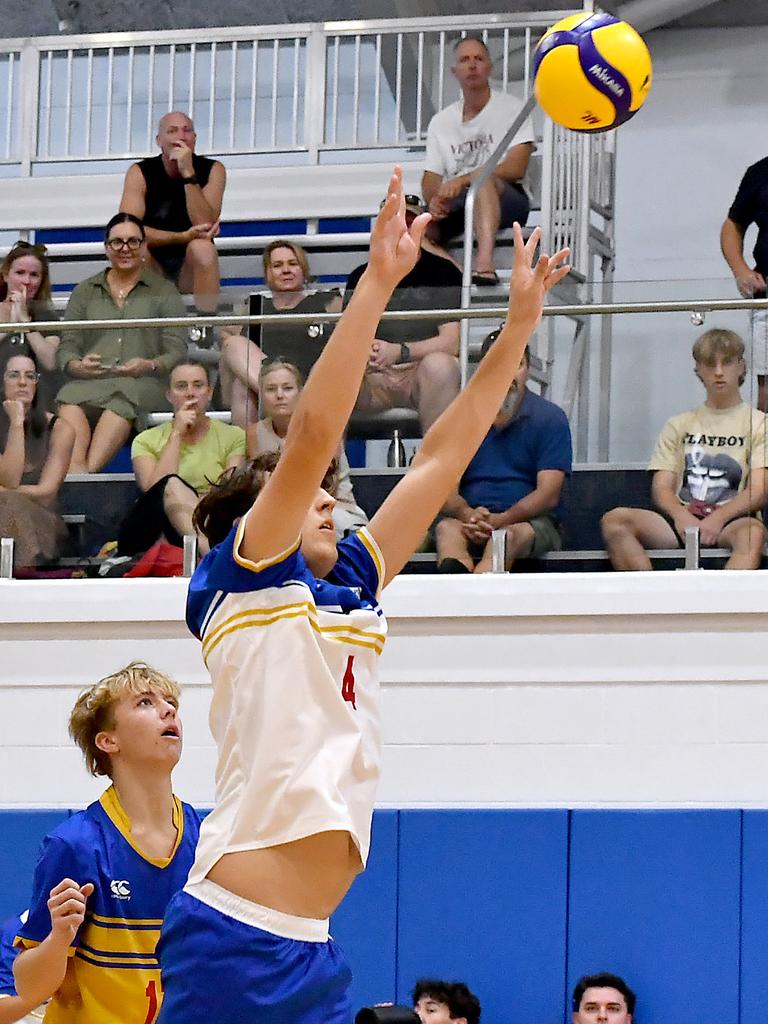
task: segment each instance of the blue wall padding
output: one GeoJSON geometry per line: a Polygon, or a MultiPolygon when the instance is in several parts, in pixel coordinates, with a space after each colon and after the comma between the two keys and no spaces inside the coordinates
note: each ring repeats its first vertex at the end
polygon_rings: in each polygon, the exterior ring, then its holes
{"type": "MultiPolygon", "coordinates": [[[[641,997],[635,1024],[700,1024],[704,1020],[726,1024],[738,1022],[740,921],[741,813],[737,810],[665,811],[572,811],[571,830],[569,902],[568,981],[571,988],[580,975],[607,968],[625,977],[641,997]]],[[[765,1021],[765,995],[763,991],[763,1017],[765,1021]]]]}
{"type": "Polygon", "coordinates": [[[0,923],[27,908],[31,892],[33,871],[37,861],[40,845],[44,836],[71,814],[68,810],[2,810],[0,814],[0,923]]]}
{"type": "Polygon", "coordinates": [[[392,1000],[396,982],[398,860],[398,811],[376,811],[373,825],[371,851],[366,871],[356,879],[348,895],[331,921],[331,933],[343,948],[353,970],[352,1000],[356,1009],[380,1001],[392,1000]]]}
{"type": "Polygon", "coordinates": [[[564,983],[568,815],[566,811],[469,810],[465,811],[402,811],[400,817],[400,880],[399,899],[398,1000],[406,1002],[415,980],[423,975],[465,980],[476,993],[482,993],[483,1024],[538,1024],[559,1020],[564,1000],[564,983]]]}
{"type": "MultiPolygon", "coordinates": [[[[466,980],[483,1000],[482,1024],[569,1024],[567,996],[579,975],[607,968],[625,976],[639,994],[635,1024],[765,1024],[768,987],[768,811],[710,810],[439,810],[377,811],[368,871],[356,881],[332,922],[332,933],[346,951],[354,972],[354,1008],[378,1001],[407,1001],[416,977],[434,975],[466,980]]],[[[42,836],[66,817],[69,811],[0,810],[0,922],[28,904],[33,870],[42,836]]]]}
{"type": "Polygon", "coordinates": [[[740,1024],[764,1024],[767,1015],[768,1001],[768,811],[752,810],[743,812],[742,871],[741,1002],[740,1024]]]}

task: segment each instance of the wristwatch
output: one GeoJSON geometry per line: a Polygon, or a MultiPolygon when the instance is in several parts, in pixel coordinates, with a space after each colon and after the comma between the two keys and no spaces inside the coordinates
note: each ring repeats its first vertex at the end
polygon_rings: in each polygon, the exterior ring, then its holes
{"type": "Polygon", "coordinates": [[[184,185],[198,185],[199,183],[198,179],[196,175],[193,175],[188,177],[182,178],[184,185]]]}
{"type": "Polygon", "coordinates": [[[412,361],[411,353],[408,344],[404,343],[400,343],[400,355],[397,361],[398,364],[407,363],[412,361]]]}

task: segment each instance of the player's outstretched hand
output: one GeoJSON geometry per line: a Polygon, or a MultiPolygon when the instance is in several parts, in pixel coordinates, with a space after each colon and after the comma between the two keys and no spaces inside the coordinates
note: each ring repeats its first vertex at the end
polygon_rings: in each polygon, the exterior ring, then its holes
{"type": "Polygon", "coordinates": [[[542,253],[534,265],[534,255],[541,236],[541,229],[536,227],[527,242],[523,242],[522,229],[516,221],[513,226],[514,244],[514,261],[512,273],[509,304],[508,322],[524,322],[532,330],[540,321],[545,295],[555,285],[566,276],[571,268],[566,262],[570,250],[565,248],[550,257],[542,253]]]}
{"type": "Polygon", "coordinates": [[[70,878],[65,878],[52,889],[47,904],[51,919],[52,935],[57,942],[67,947],[71,946],[84,919],[87,899],[94,891],[93,883],[86,883],[82,886],[70,878]]]}
{"type": "Polygon", "coordinates": [[[429,212],[418,215],[408,229],[405,214],[405,201],[402,183],[402,169],[396,165],[389,183],[387,198],[372,229],[369,259],[369,266],[375,273],[378,279],[392,288],[413,268],[419,255],[422,238],[427,225],[431,219],[429,212]]]}

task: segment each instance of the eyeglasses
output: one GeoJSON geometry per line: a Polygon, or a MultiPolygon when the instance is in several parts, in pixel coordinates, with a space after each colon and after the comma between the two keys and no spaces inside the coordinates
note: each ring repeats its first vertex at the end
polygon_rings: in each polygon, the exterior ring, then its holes
{"type": "Polygon", "coordinates": [[[23,378],[24,382],[37,383],[40,377],[39,373],[31,371],[26,371],[10,370],[5,372],[4,376],[4,380],[11,382],[20,382],[23,378]]]}
{"type": "Polygon", "coordinates": [[[135,237],[125,238],[114,237],[107,240],[105,245],[114,252],[118,252],[127,247],[130,251],[134,252],[138,250],[145,239],[135,237]]]}
{"type": "MultiPolygon", "coordinates": [[[[420,196],[412,194],[406,194],[404,197],[406,208],[412,207],[417,208],[421,213],[427,209],[420,196]]],[[[386,203],[388,197],[385,197],[380,204],[380,209],[382,209],[386,203]]]]}

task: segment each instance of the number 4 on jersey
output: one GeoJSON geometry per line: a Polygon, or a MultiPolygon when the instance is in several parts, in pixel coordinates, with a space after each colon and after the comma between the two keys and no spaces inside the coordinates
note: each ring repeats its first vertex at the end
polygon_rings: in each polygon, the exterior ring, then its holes
{"type": "Polygon", "coordinates": [[[349,655],[342,682],[342,687],[341,692],[344,700],[350,702],[356,711],[355,684],[355,679],[353,669],[354,656],[349,655]]]}

